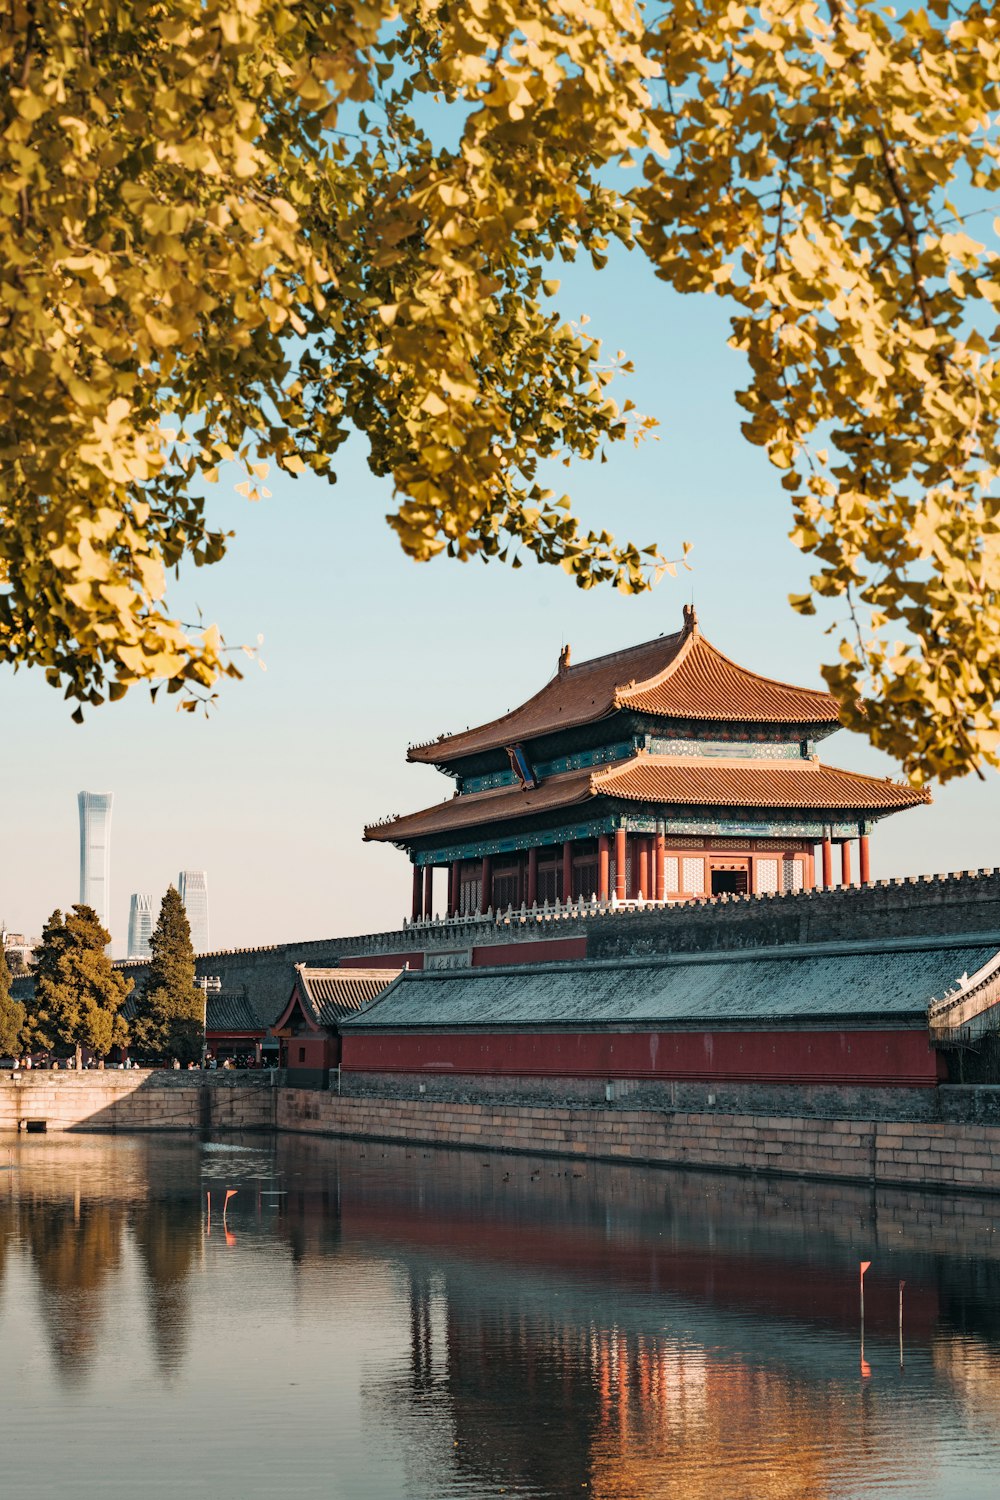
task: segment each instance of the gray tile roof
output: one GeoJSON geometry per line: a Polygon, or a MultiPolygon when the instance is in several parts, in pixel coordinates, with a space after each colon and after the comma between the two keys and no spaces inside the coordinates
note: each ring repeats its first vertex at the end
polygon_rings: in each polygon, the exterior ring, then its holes
{"type": "Polygon", "coordinates": [[[822,1025],[844,1021],[866,1026],[909,1023],[925,1019],[928,1003],[952,987],[964,971],[973,974],[997,953],[997,941],[906,939],[882,943],[832,944],[637,960],[597,961],[460,971],[406,971],[366,1012],[348,1019],[344,1027],[372,1029],[483,1027],[706,1024],[733,1025],[803,1022],[822,1025]]]}
{"type": "MultiPolygon", "coordinates": [[[[261,1034],[267,1030],[273,1016],[263,1022],[245,989],[227,991],[209,991],[207,995],[207,1031],[212,1032],[244,1032],[261,1034]]],[[[133,990],[122,1007],[122,1014],[128,1021],[134,1017],[139,990],[133,990]]]]}
{"type": "Polygon", "coordinates": [[[264,1029],[259,1020],[255,1009],[246,994],[236,993],[228,993],[224,991],[214,994],[210,992],[207,997],[207,1031],[212,1032],[247,1032],[258,1033],[264,1029]]]}
{"type": "Polygon", "coordinates": [[[362,969],[358,968],[312,968],[302,964],[296,966],[301,988],[317,1019],[323,1025],[335,1027],[346,1017],[358,1012],[387,988],[398,975],[399,970],[383,968],[362,969]]]}

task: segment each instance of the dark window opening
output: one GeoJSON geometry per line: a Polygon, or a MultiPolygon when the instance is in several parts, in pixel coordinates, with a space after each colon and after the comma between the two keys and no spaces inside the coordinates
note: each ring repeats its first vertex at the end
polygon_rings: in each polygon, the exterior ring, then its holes
{"type": "Polygon", "coordinates": [[[306,1050],[304,1046],[300,1046],[298,1050],[298,1061],[301,1063],[305,1061],[306,1054],[306,1050]]]}
{"type": "Polygon", "coordinates": [[[711,875],[711,892],[713,896],[723,894],[745,894],[748,890],[748,872],[744,870],[712,870],[711,875]]]}
{"type": "Polygon", "coordinates": [[[518,871],[514,868],[495,872],[493,882],[494,904],[496,910],[503,910],[520,904],[520,896],[518,871]]]}

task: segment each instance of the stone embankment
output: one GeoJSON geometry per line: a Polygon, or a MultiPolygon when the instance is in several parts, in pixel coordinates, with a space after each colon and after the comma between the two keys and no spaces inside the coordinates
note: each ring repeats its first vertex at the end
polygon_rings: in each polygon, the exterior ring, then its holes
{"type": "Polygon", "coordinates": [[[609,1107],[483,1103],[417,1098],[352,1097],[284,1086],[269,1074],[134,1071],[80,1073],[40,1072],[0,1075],[0,1130],[287,1132],[668,1167],[823,1179],[835,1182],[981,1193],[1000,1193],[1000,1123],[1000,1096],[1000,1087],[942,1087],[940,1119],[933,1121],[830,1119],[792,1115],[609,1107]]]}
{"type": "Polygon", "coordinates": [[[270,1130],[275,1129],[277,1089],[268,1073],[254,1074],[136,1070],[121,1071],[65,1072],[42,1070],[0,1074],[0,1131],[21,1129],[130,1131],[151,1130],[196,1130],[229,1131],[270,1130]]]}
{"type": "MultiPolygon", "coordinates": [[[[347,1097],[293,1089],[279,1090],[276,1124],[281,1130],[434,1145],[678,1167],[817,1178],[870,1184],[983,1192],[1000,1192],[1000,1128],[967,1122],[976,1115],[968,1097],[960,1107],[965,1122],[887,1122],[738,1114],[667,1112],[622,1109],[535,1107],[441,1101],[347,1097]]],[[[978,1090],[955,1090],[971,1097],[978,1090]]]]}

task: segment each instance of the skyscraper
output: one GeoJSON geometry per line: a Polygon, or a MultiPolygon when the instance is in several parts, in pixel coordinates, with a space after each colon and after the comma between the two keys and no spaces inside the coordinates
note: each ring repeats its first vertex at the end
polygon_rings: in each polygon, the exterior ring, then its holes
{"type": "Polygon", "coordinates": [[[128,936],[128,958],[145,958],[150,956],[150,941],[153,925],[153,896],[145,893],[132,893],[130,900],[130,906],[128,936]]]}
{"type": "Polygon", "coordinates": [[[185,870],[180,872],[178,883],[178,891],[185,908],[191,930],[192,945],[196,953],[209,951],[209,929],[207,883],[207,875],[205,871],[185,870]]]}
{"type": "Polygon", "coordinates": [[[82,791],[78,795],[80,826],[80,902],[93,908],[104,926],[108,926],[110,907],[110,829],[113,794],[82,791]]]}

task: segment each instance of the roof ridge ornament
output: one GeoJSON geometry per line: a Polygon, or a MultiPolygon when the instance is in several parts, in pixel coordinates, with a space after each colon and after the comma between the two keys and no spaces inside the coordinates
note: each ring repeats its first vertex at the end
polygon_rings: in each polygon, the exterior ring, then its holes
{"type": "Polygon", "coordinates": [[[698,634],[698,622],[695,608],[693,604],[683,606],[683,627],[686,634],[698,634]]]}
{"type": "Polygon", "coordinates": [[[571,658],[571,648],[568,642],[561,648],[558,660],[558,671],[561,676],[570,666],[571,658]]]}

